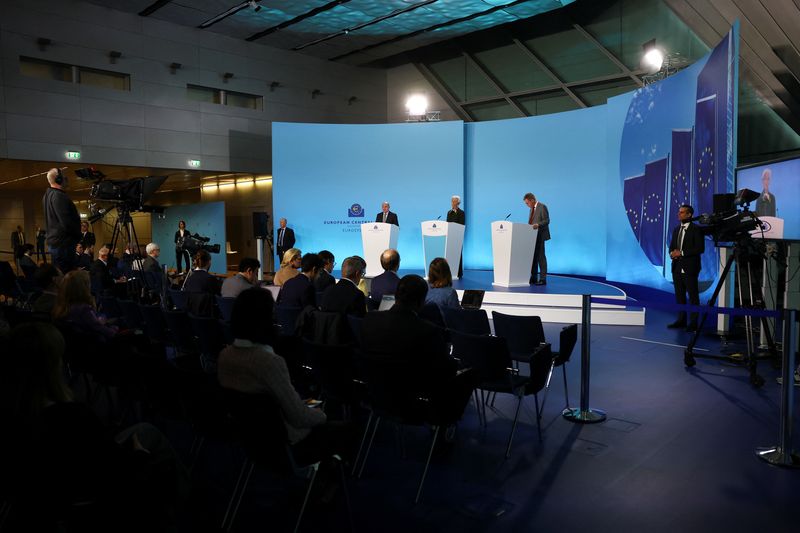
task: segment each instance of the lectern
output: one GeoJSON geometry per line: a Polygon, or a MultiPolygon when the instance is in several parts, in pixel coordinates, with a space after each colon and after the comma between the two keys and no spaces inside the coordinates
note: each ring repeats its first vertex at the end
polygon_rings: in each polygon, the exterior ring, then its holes
{"type": "Polygon", "coordinates": [[[492,223],[491,228],[494,274],[494,285],[505,287],[528,286],[531,274],[531,269],[538,230],[534,229],[532,225],[505,221],[497,221],[492,223]]]}
{"type": "Polygon", "coordinates": [[[445,258],[450,266],[453,279],[458,279],[458,267],[463,245],[465,226],[461,224],[452,222],[446,222],[439,220],[421,222],[422,234],[424,263],[426,271],[428,266],[433,259],[439,257],[445,258]]]}
{"type": "Polygon", "coordinates": [[[380,263],[380,256],[386,249],[391,248],[396,249],[399,235],[399,227],[393,224],[379,222],[363,223],[361,229],[362,241],[364,258],[367,263],[366,277],[374,277],[381,274],[383,270],[380,263]]]}

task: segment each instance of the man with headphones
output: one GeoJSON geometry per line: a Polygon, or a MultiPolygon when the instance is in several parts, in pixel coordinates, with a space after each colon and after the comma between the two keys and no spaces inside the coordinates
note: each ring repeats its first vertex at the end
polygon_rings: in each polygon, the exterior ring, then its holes
{"type": "Polygon", "coordinates": [[[80,217],[74,204],[66,193],[68,186],[68,178],[57,167],[47,171],[47,179],[49,186],[43,197],[43,208],[45,216],[46,230],[46,241],[49,247],[53,263],[64,273],[74,269],[76,261],[75,250],[76,245],[81,239],[80,217]]]}

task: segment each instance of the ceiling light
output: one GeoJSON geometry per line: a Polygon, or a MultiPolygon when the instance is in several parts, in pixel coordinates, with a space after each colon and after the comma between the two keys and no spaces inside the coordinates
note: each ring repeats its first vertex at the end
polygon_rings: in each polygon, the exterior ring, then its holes
{"type": "Polygon", "coordinates": [[[656,72],[660,70],[664,61],[664,55],[663,51],[656,47],[656,42],[654,38],[642,45],[644,53],[642,60],[643,67],[649,71],[647,72],[656,72]]]}
{"type": "Polygon", "coordinates": [[[409,97],[406,102],[406,108],[409,115],[420,116],[425,115],[427,111],[428,103],[427,96],[420,94],[416,94],[409,97]]]}

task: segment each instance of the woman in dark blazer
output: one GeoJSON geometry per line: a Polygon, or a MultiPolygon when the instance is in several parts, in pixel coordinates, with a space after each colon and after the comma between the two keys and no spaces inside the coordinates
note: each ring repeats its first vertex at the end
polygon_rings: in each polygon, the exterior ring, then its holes
{"type": "Polygon", "coordinates": [[[191,270],[190,255],[188,251],[184,249],[183,244],[184,239],[190,235],[186,227],[185,221],[181,220],[178,225],[178,229],[175,233],[174,239],[176,259],[176,269],[178,272],[182,272],[182,259],[185,263],[186,267],[185,271],[188,272],[191,270]]]}

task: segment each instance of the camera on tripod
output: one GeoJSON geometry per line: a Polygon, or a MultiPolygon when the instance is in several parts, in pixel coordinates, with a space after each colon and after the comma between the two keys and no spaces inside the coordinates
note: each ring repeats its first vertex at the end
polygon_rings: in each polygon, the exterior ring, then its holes
{"type": "Polygon", "coordinates": [[[195,233],[185,236],[181,245],[182,249],[189,252],[192,257],[200,250],[205,250],[211,253],[216,254],[220,253],[221,248],[219,244],[208,244],[210,238],[195,233]]]}
{"type": "Polygon", "coordinates": [[[121,212],[133,212],[138,211],[162,213],[164,208],[153,206],[149,206],[145,203],[166,180],[168,176],[150,176],[126,180],[107,180],[101,172],[91,169],[77,169],[76,174],[83,179],[96,179],[90,190],[90,199],[96,202],[114,202],[114,207],[99,209],[96,204],[92,204],[92,213],[89,219],[90,224],[97,221],[113,208],[117,208],[121,212]]]}
{"type": "Polygon", "coordinates": [[[711,237],[717,245],[721,243],[743,243],[751,240],[751,233],[763,225],[755,214],[749,210],[749,204],[757,199],[761,194],[749,189],[742,189],[735,193],[714,194],[713,198],[714,214],[703,214],[693,219],[699,222],[702,233],[711,237]]]}

